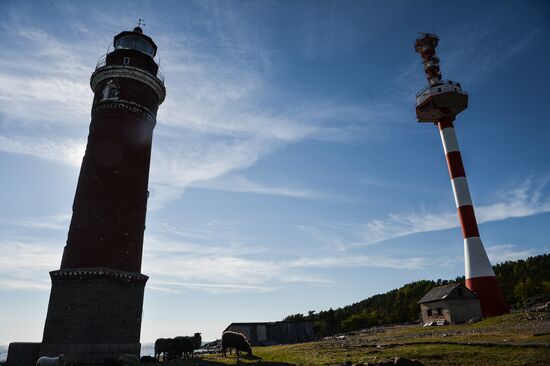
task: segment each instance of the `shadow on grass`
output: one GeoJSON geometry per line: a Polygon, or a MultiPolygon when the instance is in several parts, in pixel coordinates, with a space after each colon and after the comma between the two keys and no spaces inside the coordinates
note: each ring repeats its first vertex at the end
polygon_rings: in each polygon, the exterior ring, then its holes
{"type": "Polygon", "coordinates": [[[171,364],[177,366],[211,366],[234,365],[250,365],[273,366],[294,366],[296,365],[284,362],[264,361],[260,357],[256,356],[242,356],[240,357],[231,357],[223,358],[224,362],[220,362],[215,360],[207,360],[199,358],[186,360],[179,360],[171,364]]]}
{"type": "Polygon", "coordinates": [[[184,364],[185,366],[189,365],[196,366],[212,366],[233,365],[250,365],[273,366],[296,366],[293,364],[279,362],[265,361],[259,360],[252,362],[243,362],[237,358],[235,363],[230,363],[230,364],[213,361],[201,360],[196,360],[192,363],[184,364]]]}

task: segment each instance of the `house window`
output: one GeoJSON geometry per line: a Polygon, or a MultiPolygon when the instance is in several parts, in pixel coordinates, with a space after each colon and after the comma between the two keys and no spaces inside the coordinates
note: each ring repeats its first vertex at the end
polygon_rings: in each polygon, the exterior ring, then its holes
{"type": "Polygon", "coordinates": [[[440,307],[438,307],[437,310],[436,309],[438,315],[443,315],[443,309],[440,307]]]}
{"type": "Polygon", "coordinates": [[[128,65],[130,62],[130,57],[124,57],[123,59],[123,63],[124,65],[128,65]]]}
{"type": "Polygon", "coordinates": [[[432,316],[432,310],[431,309],[427,309],[427,316],[432,316]]]}

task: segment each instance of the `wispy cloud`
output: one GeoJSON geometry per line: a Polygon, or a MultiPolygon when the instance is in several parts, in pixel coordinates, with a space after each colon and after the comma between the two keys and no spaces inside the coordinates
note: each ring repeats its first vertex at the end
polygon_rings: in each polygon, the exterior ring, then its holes
{"type": "MultiPolygon", "coordinates": [[[[277,61],[263,41],[245,36],[250,33],[238,19],[240,13],[236,11],[234,19],[219,15],[230,23],[209,23],[213,31],[219,33],[219,47],[204,47],[209,43],[201,33],[190,33],[185,41],[175,40],[162,32],[154,35],[158,42],[169,95],[159,111],[152,160],[150,209],[157,209],[181,196],[188,186],[198,185],[222,188],[219,177],[251,167],[268,154],[286,145],[307,139],[346,142],[371,134],[371,123],[390,112],[383,106],[360,106],[337,100],[313,100],[302,96],[293,103],[288,103],[289,96],[271,86],[273,74],[272,63],[277,61]]],[[[79,35],[79,42],[54,34],[27,19],[13,15],[4,23],[5,35],[11,37],[9,57],[0,59],[0,114],[3,118],[0,133],[0,150],[63,163],[76,167],[80,165],[85,145],[84,130],[77,130],[88,123],[92,94],[88,85],[88,79],[97,59],[105,49],[104,40],[111,37],[87,26],[77,19],[65,25],[79,35]]],[[[311,190],[285,187],[266,187],[243,179],[238,182],[230,181],[224,183],[226,190],[312,199],[322,195],[311,190]]]]}
{"type": "Polygon", "coordinates": [[[241,284],[217,283],[181,282],[172,282],[156,281],[152,285],[147,287],[148,289],[168,293],[177,293],[179,289],[197,289],[215,293],[226,292],[232,293],[245,292],[270,292],[276,290],[276,287],[241,284]]]}
{"type": "MultiPolygon", "coordinates": [[[[186,289],[204,290],[210,292],[265,292],[283,289],[294,284],[306,284],[318,286],[332,286],[338,283],[319,270],[350,268],[380,268],[414,270],[423,269],[428,262],[426,258],[416,257],[410,258],[406,257],[368,256],[364,255],[293,257],[274,259],[258,258],[256,248],[238,244],[220,245],[201,245],[191,242],[150,235],[146,238],[143,260],[143,273],[150,276],[148,289],[171,293],[186,289]]],[[[0,288],[37,289],[49,289],[48,272],[55,269],[60,261],[62,244],[54,242],[46,242],[40,237],[24,237],[20,238],[6,238],[0,241],[0,250],[4,254],[0,260],[0,288]]]]}
{"type": "Polygon", "coordinates": [[[53,215],[41,217],[33,217],[13,219],[0,219],[0,223],[4,223],[10,225],[22,227],[30,229],[37,229],[60,230],[67,230],[69,225],[70,215],[66,214],[60,214],[58,215],[53,215]]]}
{"type": "Polygon", "coordinates": [[[21,154],[31,156],[37,158],[44,159],[77,167],[81,164],[85,149],[85,142],[73,139],[58,139],[56,138],[50,139],[42,137],[37,137],[14,135],[0,135],[0,151],[11,153],[21,154]]]}
{"type": "Polygon", "coordinates": [[[517,25],[512,25],[506,20],[493,16],[467,25],[468,29],[463,25],[455,34],[461,38],[450,39],[449,43],[452,47],[442,59],[442,66],[451,77],[469,85],[486,82],[515,57],[519,57],[524,50],[535,42],[544,32],[544,28],[521,28],[517,25]],[[487,47],[488,43],[492,47],[487,47]]]}
{"type": "Polygon", "coordinates": [[[0,287],[5,288],[34,289],[41,289],[45,290],[50,288],[50,284],[48,272],[55,269],[56,263],[60,263],[60,257],[62,249],[62,245],[56,245],[57,243],[46,242],[43,238],[30,238],[4,238],[0,240],[0,250],[3,254],[0,257],[0,287]]]}
{"type": "Polygon", "coordinates": [[[155,209],[172,200],[176,199],[193,183],[210,180],[232,171],[241,170],[256,163],[269,147],[269,143],[262,144],[255,140],[229,139],[220,140],[196,139],[188,139],[181,141],[157,145],[152,157],[151,180],[151,199],[150,208],[155,209]]]}
{"type": "Polygon", "coordinates": [[[6,42],[5,57],[0,58],[0,109],[4,118],[4,124],[8,121],[13,121],[26,126],[40,126],[80,124],[85,125],[89,120],[88,116],[92,94],[87,81],[97,55],[93,55],[95,40],[91,37],[84,43],[63,41],[43,30],[27,24],[5,22],[4,27],[6,37],[11,37],[11,42],[6,42]]]}
{"type": "Polygon", "coordinates": [[[427,262],[427,258],[399,258],[360,256],[300,258],[273,261],[247,258],[224,254],[223,251],[213,256],[174,256],[173,252],[171,256],[151,256],[151,253],[144,255],[145,273],[151,274],[151,285],[157,288],[168,287],[173,290],[179,287],[191,288],[191,284],[195,284],[194,288],[203,289],[211,292],[228,291],[272,291],[286,287],[292,283],[305,283],[324,286],[335,284],[334,280],[320,274],[315,270],[333,268],[382,268],[416,270],[423,268],[427,262]]]}
{"type": "Polygon", "coordinates": [[[269,186],[254,182],[241,175],[232,175],[228,176],[223,176],[217,179],[208,181],[201,183],[193,184],[193,187],[233,192],[238,192],[264,194],[286,197],[319,200],[334,200],[338,199],[336,196],[318,191],[305,188],[300,188],[276,186],[269,186]]]}
{"type": "Polygon", "coordinates": [[[369,24],[368,18],[379,16],[384,17],[390,14],[384,14],[383,8],[372,6],[366,7],[359,3],[349,2],[342,3],[331,3],[326,6],[319,6],[307,7],[301,17],[296,23],[296,28],[291,29],[296,32],[295,44],[299,53],[303,56],[310,59],[324,59],[340,57],[352,52],[366,43],[373,35],[374,29],[367,26],[359,27],[355,26],[356,22],[369,24]],[[342,18],[348,20],[343,23],[342,18]]]}
{"type": "Polygon", "coordinates": [[[532,248],[519,248],[518,246],[511,244],[499,244],[497,245],[487,246],[486,250],[490,260],[493,265],[503,262],[508,261],[512,261],[520,259],[524,259],[531,256],[538,254],[536,250],[532,248]]]}
{"type": "Polygon", "coordinates": [[[429,262],[428,258],[420,257],[394,258],[383,256],[376,256],[355,255],[351,256],[340,256],[304,258],[292,261],[289,263],[289,267],[306,268],[339,268],[362,267],[373,267],[415,270],[424,268],[429,262]]]}
{"type": "MultiPolygon", "coordinates": [[[[365,223],[333,223],[317,226],[305,225],[299,226],[300,229],[312,235],[327,245],[341,250],[378,243],[386,240],[414,234],[454,228],[460,225],[456,212],[430,212],[423,208],[423,212],[391,214],[387,218],[374,219],[365,223]]],[[[496,202],[484,205],[475,206],[477,219],[480,224],[488,222],[528,216],[550,212],[550,200],[547,194],[550,178],[545,177],[538,179],[530,178],[506,190],[495,192],[496,202]]]]}

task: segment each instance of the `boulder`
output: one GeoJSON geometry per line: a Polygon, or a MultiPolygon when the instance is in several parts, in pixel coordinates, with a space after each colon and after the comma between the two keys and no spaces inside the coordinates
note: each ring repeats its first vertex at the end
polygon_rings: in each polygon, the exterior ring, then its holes
{"type": "Polygon", "coordinates": [[[118,358],[119,365],[124,366],[139,366],[141,365],[139,360],[136,355],[132,354],[123,354],[118,358]]]}
{"type": "Polygon", "coordinates": [[[147,363],[158,363],[158,360],[155,358],[151,356],[142,356],[139,360],[142,364],[147,363]]]}
{"type": "Polygon", "coordinates": [[[410,360],[410,359],[402,357],[395,357],[394,364],[394,365],[403,366],[423,366],[423,364],[418,361],[414,360],[410,360]]]}

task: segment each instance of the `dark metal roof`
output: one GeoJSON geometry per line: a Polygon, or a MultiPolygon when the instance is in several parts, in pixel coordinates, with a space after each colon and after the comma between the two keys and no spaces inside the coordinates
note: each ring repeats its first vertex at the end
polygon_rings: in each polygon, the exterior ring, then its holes
{"type": "Polygon", "coordinates": [[[451,284],[445,285],[432,288],[429,292],[424,295],[418,302],[418,304],[447,299],[446,298],[452,293],[451,292],[459,287],[473,295],[473,293],[463,285],[459,283],[453,283],[451,284]]]}

